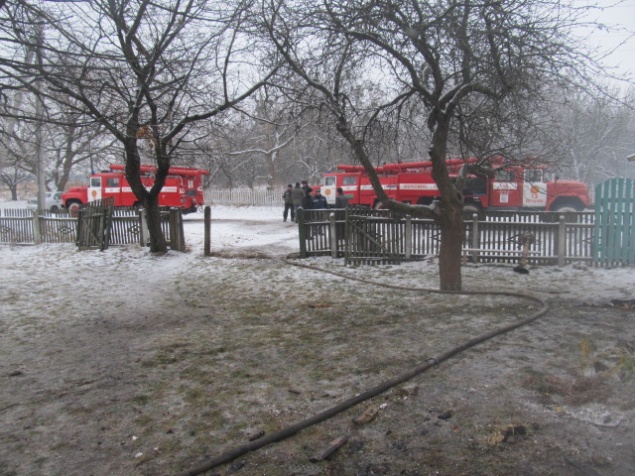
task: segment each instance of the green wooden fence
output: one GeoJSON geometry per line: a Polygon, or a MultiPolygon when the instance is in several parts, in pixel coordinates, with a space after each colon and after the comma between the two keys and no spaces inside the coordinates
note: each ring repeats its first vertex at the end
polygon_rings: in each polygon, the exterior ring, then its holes
{"type": "Polygon", "coordinates": [[[613,178],[597,186],[595,193],[595,222],[593,248],[593,265],[606,267],[631,265],[635,263],[635,182],[629,179],[619,178],[613,178]]]}

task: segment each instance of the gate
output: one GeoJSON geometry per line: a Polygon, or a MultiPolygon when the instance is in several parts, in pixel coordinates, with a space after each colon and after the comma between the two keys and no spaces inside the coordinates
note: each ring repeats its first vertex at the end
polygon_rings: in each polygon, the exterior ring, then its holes
{"type": "Polygon", "coordinates": [[[634,218],[635,198],[635,182],[629,179],[615,178],[606,181],[596,187],[595,206],[595,220],[593,250],[593,261],[596,266],[609,266],[630,265],[635,263],[635,222],[634,218]]]}
{"type": "Polygon", "coordinates": [[[109,198],[93,201],[81,206],[79,210],[77,233],[77,244],[79,249],[83,250],[97,248],[102,251],[108,248],[110,240],[110,231],[114,205],[114,197],[107,197],[109,198]]]}
{"type": "Polygon", "coordinates": [[[380,217],[352,215],[347,213],[346,224],[346,233],[347,239],[345,257],[346,264],[356,265],[365,264],[400,264],[403,251],[405,222],[401,220],[380,217]]]}

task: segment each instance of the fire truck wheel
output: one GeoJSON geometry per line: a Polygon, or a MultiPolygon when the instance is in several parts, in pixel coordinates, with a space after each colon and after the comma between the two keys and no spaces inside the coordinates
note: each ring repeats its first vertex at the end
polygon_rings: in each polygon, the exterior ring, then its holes
{"type": "Polygon", "coordinates": [[[77,201],[72,201],[67,204],[67,209],[69,213],[72,217],[76,217],[78,216],[78,212],[81,205],[81,203],[77,201]]]}
{"type": "Polygon", "coordinates": [[[574,213],[578,211],[579,210],[575,207],[570,205],[561,205],[563,206],[559,206],[553,211],[560,213],[565,213],[574,212],[574,213]]]}
{"type": "Polygon", "coordinates": [[[384,209],[385,207],[383,203],[379,201],[378,201],[374,204],[373,208],[376,210],[384,209]]]}

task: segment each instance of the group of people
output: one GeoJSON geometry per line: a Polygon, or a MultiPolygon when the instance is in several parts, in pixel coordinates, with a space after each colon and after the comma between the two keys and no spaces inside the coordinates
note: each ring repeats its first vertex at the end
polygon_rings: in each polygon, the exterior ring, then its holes
{"type": "MultiPolygon", "coordinates": [[[[296,182],[295,187],[291,184],[289,184],[283,195],[284,204],[283,221],[286,222],[290,212],[291,221],[297,222],[297,215],[296,211],[300,208],[306,209],[325,209],[329,207],[326,199],[321,193],[320,189],[316,188],[315,193],[308,183],[309,182],[305,180],[301,182],[296,182]]],[[[346,208],[348,205],[348,201],[341,187],[337,189],[335,204],[335,208],[346,208]]]]}

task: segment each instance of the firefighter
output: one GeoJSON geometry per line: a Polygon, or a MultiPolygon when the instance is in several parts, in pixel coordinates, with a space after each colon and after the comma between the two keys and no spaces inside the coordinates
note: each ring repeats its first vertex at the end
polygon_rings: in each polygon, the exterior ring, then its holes
{"type": "Polygon", "coordinates": [[[292,191],[292,202],[295,214],[295,221],[297,224],[297,210],[302,207],[302,203],[303,197],[305,193],[301,187],[299,182],[296,182],[295,187],[292,191]]]}
{"type": "Polygon", "coordinates": [[[301,203],[301,208],[306,209],[304,210],[309,210],[314,208],[313,203],[313,199],[311,195],[312,190],[309,186],[307,190],[306,190],[301,203]]]}
{"type": "MultiPolygon", "coordinates": [[[[313,209],[313,200],[311,194],[312,190],[310,186],[306,190],[305,194],[302,199],[302,204],[301,206],[305,211],[313,209]]],[[[306,238],[311,241],[313,238],[311,234],[311,228],[307,226],[306,228],[307,230],[306,238]]],[[[308,219],[305,219],[305,223],[309,221],[307,215],[304,216],[308,219]]]]}
{"type": "Polygon", "coordinates": [[[312,201],[313,199],[313,207],[311,208],[318,209],[327,209],[328,205],[326,199],[322,194],[321,196],[321,192],[319,188],[317,188],[315,192],[312,201]]]}
{"type": "Polygon", "coordinates": [[[293,201],[293,188],[292,184],[289,184],[282,197],[284,201],[283,221],[286,222],[290,210],[291,221],[295,221],[295,209],[293,201]]]}
{"type": "Polygon", "coordinates": [[[340,209],[344,209],[348,207],[348,199],[344,193],[342,188],[340,187],[339,186],[336,190],[335,208],[340,209]]]}
{"type": "MultiPolygon", "coordinates": [[[[338,210],[336,218],[338,222],[336,225],[336,236],[338,240],[345,239],[345,229],[346,211],[338,210]]],[[[348,207],[348,199],[344,193],[342,188],[338,187],[336,190],[335,209],[345,209],[348,207]]]]}

